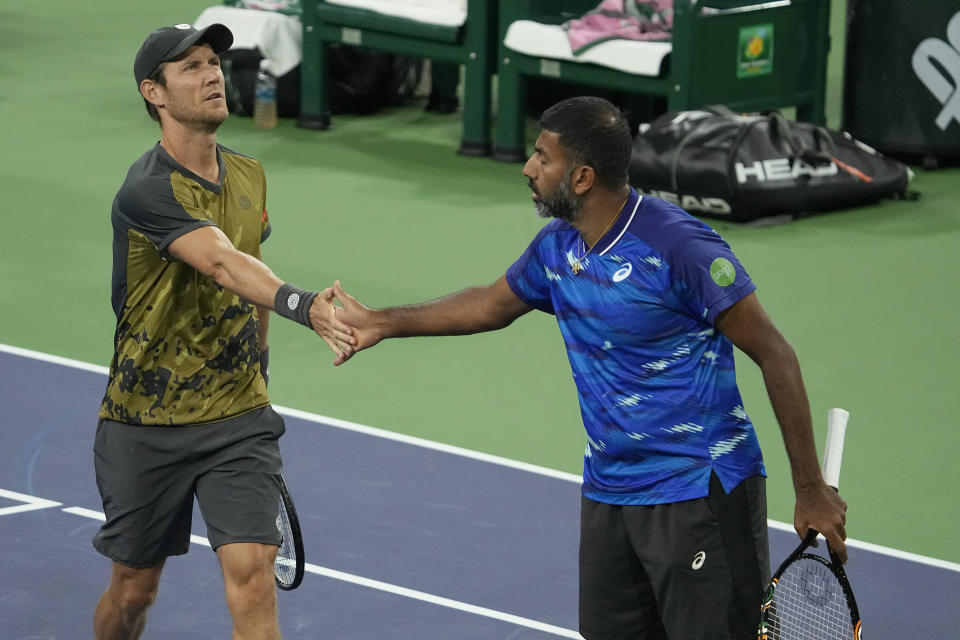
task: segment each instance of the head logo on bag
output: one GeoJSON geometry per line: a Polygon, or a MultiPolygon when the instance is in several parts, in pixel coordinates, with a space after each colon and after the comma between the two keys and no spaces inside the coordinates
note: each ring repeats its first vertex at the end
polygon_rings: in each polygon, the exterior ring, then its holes
{"type": "Polygon", "coordinates": [[[751,176],[759,181],[793,180],[801,176],[826,176],[835,175],[838,170],[837,164],[833,163],[821,166],[813,166],[799,159],[783,158],[777,158],[753,162],[748,166],[741,162],[736,162],[734,166],[736,176],[738,183],[745,184],[751,176]]]}
{"type": "Polygon", "coordinates": [[[645,190],[639,187],[635,187],[641,195],[649,195],[666,201],[676,205],[691,213],[701,213],[717,217],[721,217],[731,213],[730,204],[721,198],[708,197],[702,198],[692,195],[679,194],[663,190],[645,190]]]}

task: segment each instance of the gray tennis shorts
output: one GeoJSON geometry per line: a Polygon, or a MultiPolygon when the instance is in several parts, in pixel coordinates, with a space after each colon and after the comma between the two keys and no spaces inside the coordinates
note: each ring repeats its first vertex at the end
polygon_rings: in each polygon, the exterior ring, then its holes
{"type": "Polygon", "coordinates": [[[214,550],[226,543],[252,542],[279,546],[281,539],[276,523],[280,493],[279,480],[282,464],[278,441],[285,430],[283,419],[268,406],[240,416],[219,422],[192,426],[136,426],[102,419],[98,424],[94,445],[96,479],[107,520],[93,539],[93,545],[102,554],[119,563],[135,568],[153,567],[169,556],[186,554],[189,546],[195,494],[207,527],[208,540],[214,550]]]}
{"type": "Polygon", "coordinates": [[[755,640],[760,616],[760,604],[769,580],[769,556],[766,519],[765,477],[755,476],[744,480],[727,494],[713,473],[707,498],[652,506],[623,506],[604,504],[583,498],[581,505],[580,579],[580,632],[586,640],[742,640],[755,640]]]}

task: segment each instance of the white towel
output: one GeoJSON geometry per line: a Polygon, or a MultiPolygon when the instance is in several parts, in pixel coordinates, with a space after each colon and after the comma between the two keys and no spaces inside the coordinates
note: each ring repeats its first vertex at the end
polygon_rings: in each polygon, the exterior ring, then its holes
{"type": "Polygon", "coordinates": [[[228,27],[234,35],[234,41],[231,49],[258,49],[266,61],[265,66],[269,72],[278,77],[286,74],[298,66],[302,58],[302,25],[298,17],[273,12],[218,6],[213,6],[204,10],[194,23],[195,28],[200,29],[214,23],[221,23],[228,27]]]}
{"type": "Polygon", "coordinates": [[[467,0],[327,0],[328,3],[338,5],[369,10],[386,15],[405,18],[421,22],[443,26],[460,27],[465,23],[467,15],[467,0]]]}

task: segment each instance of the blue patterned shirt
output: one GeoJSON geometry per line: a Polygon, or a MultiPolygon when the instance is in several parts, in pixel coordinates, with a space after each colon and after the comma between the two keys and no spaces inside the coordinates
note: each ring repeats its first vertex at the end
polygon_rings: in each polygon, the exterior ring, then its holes
{"type": "Polygon", "coordinates": [[[713,326],[717,315],[755,290],[755,286],[729,247],[715,231],[673,204],[632,191],[616,223],[584,258],[580,232],[568,223],[557,219],[546,225],[506,274],[508,285],[525,304],[556,316],[568,352],[587,435],[582,492],[587,498],[610,504],[637,505],[670,503],[707,496],[711,471],[715,472],[728,492],[747,477],[765,474],[759,443],[737,387],[732,343],[713,326]],[[573,273],[579,257],[581,269],[573,273]]]}

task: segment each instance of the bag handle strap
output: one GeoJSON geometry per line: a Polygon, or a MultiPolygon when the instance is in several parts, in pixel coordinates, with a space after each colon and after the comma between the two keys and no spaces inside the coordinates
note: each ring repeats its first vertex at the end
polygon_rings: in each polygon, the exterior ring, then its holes
{"type": "Polygon", "coordinates": [[[834,153],[829,147],[832,147],[832,143],[821,127],[816,127],[814,135],[817,147],[815,148],[805,146],[790,129],[790,124],[782,114],[776,111],[768,114],[771,130],[780,136],[790,148],[794,156],[813,166],[831,164],[834,153]],[[827,142],[828,150],[824,151],[820,148],[823,141],[827,142]]]}
{"type": "MultiPolygon", "coordinates": [[[[788,144],[795,158],[799,158],[808,164],[816,166],[830,164],[835,153],[832,140],[826,131],[821,127],[814,127],[815,148],[805,146],[792,131],[789,121],[776,109],[762,112],[768,119],[772,133],[777,134],[788,144]]],[[[702,109],[717,116],[734,116],[739,114],[722,104],[714,104],[702,109]]]]}

